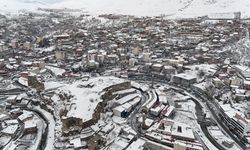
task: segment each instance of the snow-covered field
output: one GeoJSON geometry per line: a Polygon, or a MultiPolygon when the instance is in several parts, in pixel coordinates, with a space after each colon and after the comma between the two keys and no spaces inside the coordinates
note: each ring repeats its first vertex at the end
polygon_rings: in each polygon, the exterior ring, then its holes
{"type": "Polygon", "coordinates": [[[0,0],[0,13],[4,13],[8,12],[15,13],[21,9],[25,9],[35,11],[38,7],[45,8],[62,8],[81,9],[93,15],[106,14],[122,14],[126,15],[147,16],[158,16],[163,14],[172,17],[193,17],[197,16],[210,15],[216,13],[222,13],[219,15],[224,15],[229,16],[225,13],[230,13],[234,12],[241,11],[243,17],[250,17],[250,0],[187,0],[51,0],[53,1],[45,0],[0,0]]]}
{"type": "MultiPolygon", "coordinates": [[[[118,78],[110,76],[104,76],[106,77],[101,77],[91,78],[90,80],[86,81],[85,82],[80,80],[74,82],[70,84],[53,82],[53,81],[45,83],[45,88],[48,89],[55,88],[59,87],[56,92],[57,93],[63,93],[68,95],[72,95],[73,97],[69,100],[70,108],[69,112],[67,113],[67,117],[73,117],[80,118],[84,121],[88,121],[88,120],[92,119],[92,115],[94,112],[94,110],[98,104],[98,103],[102,101],[101,97],[101,93],[103,89],[112,85],[121,83],[125,82],[125,80],[118,78]],[[87,87],[89,86],[94,86],[92,87],[87,87]]],[[[56,95],[52,99],[58,108],[61,108],[60,104],[59,99],[56,95]]]]}
{"type": "Polygon", "coordinates": [[[14,13],[14,14],[19,12],[20,11],[25,9],[26,10],[34,11],[39,7],[45,7],[48,5],[45,3],[40,3],[35,1],[31,2],[26,2],[22,0],[0,0],[0,13],[5,13],[3,14],[10,13],[14,13]]]}

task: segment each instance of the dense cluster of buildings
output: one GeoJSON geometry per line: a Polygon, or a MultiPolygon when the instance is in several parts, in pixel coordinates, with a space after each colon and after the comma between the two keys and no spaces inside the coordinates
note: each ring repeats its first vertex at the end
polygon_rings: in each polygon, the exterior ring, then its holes
{"type": "Polygon", "coordinates": [[[239,145],[249,143],[250,131],[249,107],[248,102],[250,95],[250,82],[249,57],[246,48],[249,44],[248,22],[237,17],[232,19],[204,17],[192,19],[182,19],[170,20],[162,17],[141,17],[114,15],[103,15],[96,17],[91,17],[87,15],[74,16],[66,15],[60,11],[42,14],[30,13],[24,13],[12,18],[0,16],[0,135],[0,149],[93,149],[126,149],[199,150],[213,148],[238,147],[239,145]],[[222,120],[222,126],[231,131],[221,143],[214,137],[209,127],[218,123],[218,119],[222,120]],[[234,138],[231,134],[239,136],[234,138]]]}

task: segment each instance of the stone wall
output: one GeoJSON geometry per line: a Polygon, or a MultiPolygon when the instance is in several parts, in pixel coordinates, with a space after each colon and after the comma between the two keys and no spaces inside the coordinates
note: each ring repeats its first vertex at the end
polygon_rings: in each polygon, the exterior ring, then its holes
{"type": "Polygon", "coordinates": [[[131,86],[130,82],[125,82],[123,83],[122,83],[110,86],[104,89],[105,93],[100,97],[104,100],[103,101],[98,103],[92,115],[92,119],[84,122],[79,118],[70,117],[68,118],[62,117],[63,129],[63,133],[64,135],[68,135],[72,134],[77,133],[79,129],[86,128],[90,126],[95,124],[100,118],[100,114],[104,112],[104,108],[106,107],[108,101],[113,99],[116,96],[111,93],[118,91],[130,88],[131,86]]]}

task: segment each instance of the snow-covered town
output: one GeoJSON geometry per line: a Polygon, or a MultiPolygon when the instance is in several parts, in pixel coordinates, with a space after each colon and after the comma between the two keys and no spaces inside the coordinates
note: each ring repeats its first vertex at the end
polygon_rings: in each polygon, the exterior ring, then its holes
{"type": "MultiPolygon", "coordinates": [[[[118,150],[250,150],[250,30],[250,13],[233,9],[226,13],[224,9],[217,12],[208,12],[199,14],[200,10],[194,13],[188,9],[195,8],[201,4],[200,0],[183,2],[178,4],[178,10],[173,16],[168,5],[168,14],[152,11],[152,15],[141,15],[147,2],[135,13],[124,8],[120,10],[120,0],[114,4],[114,14],[112,8],[107,6],[108,10],[97,11],[97,5],[91,3],[96,9],[89,7],[89,13],[81,9],[71,6],[79,4],[71,2],[68,8],[53,7],[65,4],[69,4],[70,0],[48,6],[38,2],[37,8],[29,8],[36,2],[13,0],[0,0],[0,149],[7,150],[118,150]],[[13,14],[13,9],[21,9],[13,14]]],[[[216,1],[208,0],[206,4],[217,5],[216,1]]],[[[244,1],[244,7],[250,8],[250,2],[244,1]]],[[[177,6],[177,1],[170,5],[177,6]]]]}

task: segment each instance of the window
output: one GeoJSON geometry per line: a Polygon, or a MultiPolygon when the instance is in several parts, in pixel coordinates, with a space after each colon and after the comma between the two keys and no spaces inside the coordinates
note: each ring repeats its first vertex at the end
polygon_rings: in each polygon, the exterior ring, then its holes
{"type": "Polygon", "coordinates": [[[181,126],[178,126],[177,131],[178,132],[182,133],[182,129],[181,126]]]}

